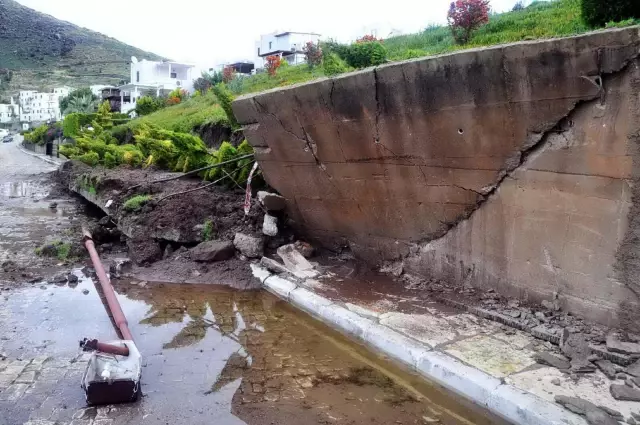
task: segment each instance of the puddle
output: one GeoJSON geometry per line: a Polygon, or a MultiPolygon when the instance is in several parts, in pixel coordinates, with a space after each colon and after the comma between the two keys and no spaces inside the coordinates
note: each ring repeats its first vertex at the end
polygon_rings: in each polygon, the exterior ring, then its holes
{"type": "MultiPolygon", "coordinates": [[[[241,292],[205,285],[150,284],[146,287],[119,284],[115,289],[144,360],[142,401],[131,405],[121,405],[106,411],[115,424],[154,424],[158,423],[221,424],[425,424],[432,417],[444,424],[495,424],[500,422],[469,406],[381,359],[265,292],[241,292]]],[[[115,338],[115,333],[91,280],[82,277],[77,287],[38,286],[6,292],[0,295],[0,350],[12,358],[31,358],[44,354],[59,359],[71,359],[78,355],[78,342],[83,336],[107,340],[115,338]]],[[[57,402],[66,406],[58,420],[66,420],[85,404],[78,380],[58,381],[57,402]]],[[[90,409],[88,415],[105,414],[105,410],[90,409]]]]}
{"type": "Polygon", "coordinates": [[[13,181],[11,182],[0,183],[0,197],[7,198],[24,198],[29,197],[37,199],[45,197],[49,192],[44,188],[42,184],[35,181],[13,181]]]}

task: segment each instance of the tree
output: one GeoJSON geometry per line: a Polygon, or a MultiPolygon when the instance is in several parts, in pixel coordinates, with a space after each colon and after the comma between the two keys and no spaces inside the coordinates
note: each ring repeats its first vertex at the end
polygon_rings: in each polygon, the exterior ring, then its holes
{"type": "Polygon", "coordinates": [[[270,76],[273,77],[276,75],[277,71],[278,68],[282,65],[280,56],[278,55],[271,55],[266,57],[266,61],[265,68],[270,76]]]}
{"type": "Polygon", "coordinates": [[[93,96],[83,95],[78,97],[71,97],[66,103],[66,107],[63,112],[66,115],[72,113],[85,113],[87,114],[95,112],[99,104],[97,97],[93,96]]]}
{"type": "Polygon", "coordinates": [[[581,8],[583,21],[592,27],[599,27],[604,26],[609,22],[616,22],[634,18],[640,18],[640,1],[636,0],[582,0],[581,8]]]}
{"type": "Polygon", "coordinates": [[[454,38],[458,44],[465,44],[469,42],[473,31],[489,21],[489,0],[456,0],[450,4],[449,12],[447,17],[448,23],[454,38]]]}
{"type": "MultiPolygon", "coordinates": [[[[99,99],[93,93],[90,88],[86,87],[71,91],[68,96],[61,98],[59,102],[62,113],[65,114],[75,112],[73,111],[67,111],[70,101],[77,98],[82,98],[84,103],[88,105],[90,101],[96,101],[99,99]],[[87,102],[87,98],[91,100],[87,102]]],[[[98,103],[96,102],[93,106],[97,107],[98,103]]],[[[95,109],[90,111],[91,112],[95,112],[95,109]]],[[[75,104],[78,105],[78,103],[75,104]]]]}
{"type": "Polygon", "coordinates": [[[305,44],[303,51],[305,55],[308,66],[312,68],[321,65],[322,63],[323,54],[322,49],[319,43],[314,43],[310,41],[305,44]]]}
{"type": "Polygon", "coordinates": [[[523,1],[524,0],[520,0],[513,6],[512,11],[520,11],[525,9],[525,7],[523,1]]]}
{"type": "Polygon", "coordinates": [[[208,79],[201,77],[194,81],[194,90],[198,91],[203,94],[207,93],[207,92],[212,86],[211,82],[208,79]]]}
{"type": "Polygon", "coordinates": [[[210,85],[213,86],[219,83],[223,82],[223,74],[220,72],[214,71],[210,73],[204,72],[202,74],[202,78],[208,81],[209,81],[210,85]]]}

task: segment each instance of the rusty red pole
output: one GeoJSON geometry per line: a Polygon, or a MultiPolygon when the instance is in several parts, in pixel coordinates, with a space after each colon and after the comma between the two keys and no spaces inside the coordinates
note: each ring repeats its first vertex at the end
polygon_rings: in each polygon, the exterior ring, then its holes
{"type": "Polygon", "coordinates": [[[105,297],[115,323],[124,339],[133,341],[132,335],[128,327],[128,323],[125,317],[115,293],[103,267],[97,252],[91,235],[88,230],[83,228],[84,242],[90,256],[105,297]]]}

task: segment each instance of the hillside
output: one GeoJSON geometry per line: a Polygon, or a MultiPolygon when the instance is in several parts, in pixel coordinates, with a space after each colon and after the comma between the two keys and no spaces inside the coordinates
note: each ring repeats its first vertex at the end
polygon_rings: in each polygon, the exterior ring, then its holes
{"type": "Polygon", "coordinates": [[[21,89],[43,89],[63,85],[79,87],[94,84],[117,84],[122,80],[129,80],[129,63],[131,56],[150,59],[160,59],[159,56],[125,44],[102,34],[66,22],[23,6],[13,0],[0,0],[0,89],[0,96],[5,96],[21,89]]]}
{"type": "MultiPolygon", "coordinates": [[[[446,53],[469,48],[495,45],[526,40],[547,39],[584,33],[590,30],[582,20],[580,8],[580,0],[553,0],[549,1],[535,1],[526,8],[498,14],[491,15],[487,24],[475,31],[467,45],[456,45],[448,26],[431,26],[418,33],[398,36],[384,40],[383,44],[386,48],[388,61],[397,61],[446,53]]],[[[231,90],[238,94],[245,94],[302,82],[324,76],[322,67],[311,70],[305,65],[280,68],[276,77],[271,77],[266,74],[259,74],[230,85],[231,90]]],[[[630,20],[606,25],[619,27],[640,24],[640,20],[630,20]]]]}

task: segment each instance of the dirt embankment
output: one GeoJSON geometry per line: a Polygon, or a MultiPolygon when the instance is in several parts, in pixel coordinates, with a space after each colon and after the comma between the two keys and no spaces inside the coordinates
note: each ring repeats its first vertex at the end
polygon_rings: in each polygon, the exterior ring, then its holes
{"type": "MultiPolygon", "coordinates": [[[[151,169],[137,169],[119,168],[115,169],[93,168],[74,161],[68,161],[58,172],[58,179],[60,183],[99,207],[110,218],[101,220],[102,226],[95,226],[91,229],[97,244],[114,243],[109,227],[116,227],[122,234],[122,241],[126,242],[130,258],[134,264],[133,274],[140,279],[160,281],[221,283],[236,287],[247,288],[254,284],[248,267],[243,261],[247,258],[233,248],[233,241],[237,234],[243,234],[257,241],[262,251],[267,253],[292,239],[291,233],[281,224],[279,234],[273,237],[262,235],[262,229],[265,212],[261,204],[254,199],[250,212],[245,216],[243,207],[245,192],[238,186],[229,188],[217,186],[191,191],[207,183],[198,178],[184,178],[158,183],[154,181],[180,175],[151,169]],[[196,261],[190,250],[205,241],[220,242],[223,261],[196,261]],[[223,254],[230,249],[231,254],[223,254]]],[[[280,223],[285,223],[286,218],[282,215],[277,218],[280,223]]]]}

